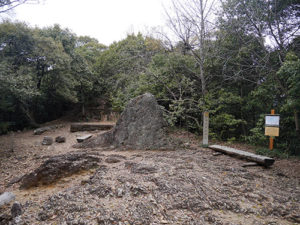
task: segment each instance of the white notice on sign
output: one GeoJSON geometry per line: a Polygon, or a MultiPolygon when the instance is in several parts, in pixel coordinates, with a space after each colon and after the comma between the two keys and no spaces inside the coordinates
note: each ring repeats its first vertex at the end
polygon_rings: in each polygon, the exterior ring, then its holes
{"type": "Polygon", "coordinates": [[[265,126],[274,126],[279,127],[280,116],[278,115],[268,115],[266,116],[265,117],[265,126]]]}

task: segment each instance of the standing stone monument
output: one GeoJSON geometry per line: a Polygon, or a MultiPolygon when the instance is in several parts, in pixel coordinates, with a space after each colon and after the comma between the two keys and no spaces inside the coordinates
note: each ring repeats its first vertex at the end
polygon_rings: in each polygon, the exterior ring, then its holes
{"type": "Polygon", "coordinates": [[[208,147],[208,143],[209,129],[209,112],[204,112],[203,115],[203,147],[208,147]]]}
{"type": "Polygon", "coordinates": [[[112,146],[116,148],[133,149],[173,149],[172,143],[167,134],[166,128],[167,124],[163,117],[163,112],[153,95],[149,93],[146,93],[131,100],[127,105],[113,129],[105,133],[101,134],[95,138],[85,141],[81,144],[78,144],[73,147],[82,148],[107,147],[112,146]]]}

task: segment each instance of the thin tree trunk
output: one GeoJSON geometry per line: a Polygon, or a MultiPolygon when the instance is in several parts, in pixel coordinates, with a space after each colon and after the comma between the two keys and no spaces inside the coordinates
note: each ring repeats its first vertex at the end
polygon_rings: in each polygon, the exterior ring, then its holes
{"type": "MultiPolygon", "coordinates": [[[[242,128],[242,131],[244,136],[248,135],[247,134],[246,128],[244,123],[241,124],[242,128]]],[[[240,95],[243,100],[243,89],[241,84],[240,95]]],[[[241,113],[241,119],[244,120],[244,118],[243,114],[242,109],[240,109],[241,113]]]]}
{"type": "Polygon", "coordinates": [[[85,106],[83,101],[82,106],[82,115],[84,118],[85,114],[85,106]]]}
{"type": "Polygon", "coordinates": [[[294,110],[294,116],[295,122],[296,132],[299,138],[300,138],[300,132],[299,123],[299,119],[297,110],[294,110]]]}
{"type": "Polygon", "coordinates": [[[30,126],[35,128],[39,127],[39,125],[35,120],[34,116],[33,115],[31,111],[30,113],[30,110],[25,107],[24,104],[20,103],[20,108],[27,118],[30,125],[30,126]]]}
{"type": "Polygon", "coordinates": [[[81,107],[82,117],[85,117],[85,98],[83,90],[83,86],[81,82],[80,90],[81,94],[81,107]]]}
{"type": "Polygon", "coordinates": [[[205,96],[207,91],[206,88],[206,82],[204,74],[204,46],[205,32],[204,15],[203,4],[203,0],[200,0],[200,14],[201,18],[200,41],[200,73],[201,85],[203,98],[205,96]]]}

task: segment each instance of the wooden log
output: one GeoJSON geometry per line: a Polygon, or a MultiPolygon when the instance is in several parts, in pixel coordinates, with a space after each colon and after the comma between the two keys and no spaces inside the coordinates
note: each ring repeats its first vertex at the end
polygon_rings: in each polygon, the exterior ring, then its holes
{"type": "Polygon", "coordinates": [[[76,138],[77,142],[80,143],[92,137],[92,135],[90,134],[88,135],[81,136],[76,138]]]}
{"type": "Polygon", "coordinates": [[[270,166],[276,161],[272,158],[271,158],[264,156],[258,155],[251,153],[243,151],[225,146],[215,145],[210,145],[209,148],[219,152],[227,153],[226,154],[234,156],[256,162],[257,163],[264,166],[270,166]]]}
{"type": "Polygon", "coordinates": [[[91,123],[93,124],[87,123],[73,123],[72,125],[71,123],[70,130],[71,132],[86,131],[103,130],[108,130],[112,128],[113,128],[114,125],[112,124],[99,124],[91,123]]]}

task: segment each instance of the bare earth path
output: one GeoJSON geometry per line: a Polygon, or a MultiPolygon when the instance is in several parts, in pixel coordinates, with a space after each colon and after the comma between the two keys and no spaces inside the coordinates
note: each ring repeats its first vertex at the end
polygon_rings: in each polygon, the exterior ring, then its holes
{"type": "MultiPolygon", "coordinates": [[[[55,184],[33,188],[26,190],[19,190],[19,183],[8,186],[9,182],[37,168],[43,161],[51,156],[77,150],[71,147],[76,141],[76,135],[86,134],[85,132],[69,133],[69,123],[65,127],[50,131],[40,135],[33,135],[33,131],[22,132],[11,135],[0,136],[0,192],[10,191],[16,194],[16,198],[23,206],[22,224],[140,224],[261,224],[300,224],[300,166],[299,160],[277,160],[271,168],[256,167],[242,168],[243,161],[225,155],[213,156],[213,151],[198,147],[198,141],[191,135],[177,134],[185,143],[189,142],[190,148],[174,151],[102,151],[98,149],[91,149],[86,151],[98,151],[102,160],[98,168],[80,173],[60,180],[55,184]],[[66,136],[67,142],[61,144],[55,143],[51,146],[42,146],[40,143],[45,135],[55,137],[60,135],[66,136]]],[[[0,219],[3,214],[10,214],[10,204],[0,208],[0,219]]],[[[95,135],[100,132],[91,132],[95,135]]]]}

